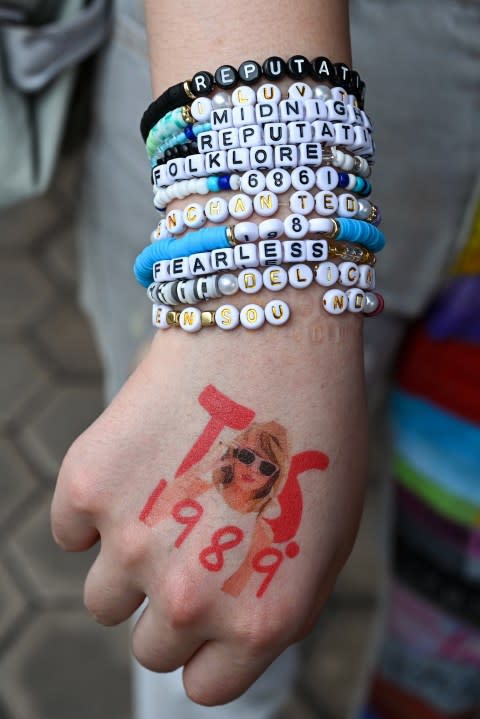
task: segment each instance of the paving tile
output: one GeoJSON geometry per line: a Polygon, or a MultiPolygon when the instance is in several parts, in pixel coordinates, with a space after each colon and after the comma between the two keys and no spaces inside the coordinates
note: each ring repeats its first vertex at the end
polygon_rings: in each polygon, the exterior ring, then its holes
{"type": "Polygon", "coordinates": [[[9,422],[14,421],[30,400],[41,391],[47,384],[47,374],[26,346],[19,342],[0,342],[0,352],[2,368],[0,375],[0,427],[4,427],[9,422]]]}
{"type": "Polygon", "coordinates": [[[42,196],[30,199],[26,202],[14,206],[0,212],[0,253],[8,252],[14,254],[24,251],[37,241],[39,237],[47,236],[52,231],[59,219],[61,209],[51,193],[42,196]]]}
{"type": "Polygon", "coordinates": [[[12,719],[103,719],[107,718],[124,719],[129,718],[129,666],[127,628],[103,629],[82,612],[66,611],[42,614],[26,628],[14,646],[0,661],[0,689],[12,719]]]}
{"type": "Polygon", "coordinates": [[[0,646],[6,634],[10,629],[15,620],[21,615],[25,608],[25,600],[20,590],[16,585],[4,566],[0,562],[0,646]]]}
{"type": "Polygon", "coordinates": [[[70,385],[63,387],[55,387],[47,403],[30,420],[19,435],[18,441],[33,463],[46,475],[54,480],[66,451],[75,438],[97,417],[102,408],[101,393],[98,385],[92,383],[84,385],[70,385]]]}
{"type": "Polygon", "coordinates": [[[53,295],[52,287],[44,275],[36,267],[32,260],[26,258],[2,259],[0,266],[0,284],[1,292],[0,315],[0,332],[4,334],[20,330],[37,319],[45,310],[53,295]]]}
{"type": "Polygon", "coordinates": [[[365,608],[353,608],[343,609],[331,607],[325,611],[316,630],[316,641],[305,668],[303,680],[307,685],[309,691],[327,710],[329,715],[335,719],[345,719],[347,715],[364,666],[371,636],[374,615],[373,611],[365,608]]]}
{"type": "Polygon", "coordinates": [[[0,517],[0,530],[13,513],[25,500],[32,492],[37,485],[35,478],[31,471],[20,456],[12,443],[3,438],[0,438],[0,466],[1,488],[0,517]]]}
{"type": "Polygon", "coordinates": [[[83,583],[88,570],[93,562],[97,552],[95,548],[87,552],[77,553],[67,553],[61,550],[52,539],[50,528],[50,504],[51,500],[50,495],[25,518],[20,527],[13,533],[6,546],[5,551],[10,561],[10,566],[27,578],[29,583],[47,606],[52,607],[60,604],[64,607],[66,601],[78,606],[82,606],[83,583]]]}
{"type": "Polygon", "coordinates": [[[64,225],[56,229],[44,251],[42,257],[42,261],[50,278],[55,284],[71,293],[76,288],[77,282],[77,264],[72,224],[71,220],[66,220],[64,225]]]}
{"type": "Polygon", "coordinates": [[[53,310],[51,314],[36,329],[35,334],[47,354],[52,360],[55,366],[65,372],[72,373],[95,373],[100,375],[101,370],[99,358],[96,351],[93,334],[87,319],[77,306],[69,302],[64,302],[53,310]]]}

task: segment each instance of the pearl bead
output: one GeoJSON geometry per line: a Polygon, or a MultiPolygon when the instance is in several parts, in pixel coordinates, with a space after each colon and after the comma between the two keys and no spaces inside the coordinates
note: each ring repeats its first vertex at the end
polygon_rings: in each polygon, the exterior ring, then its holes
{"type": "Polygon", "coordinates": [[[240,312],[240,321],[243,327],[250,330],[258,329],[265,323],[265,314],[263,309],[261,306],[254,304],[248,304],[243,307],[240,312]]]}
{"type": "Polygon", "coordinates": [[[279,299],[277,300],[272,300],[268,302],[264,309],[266,321],[270,324],[275,325],[282,325],[286,323],[290,316],[290,309],[287,303],[279,299]]]}
{"type": "Polygon", "coordinates": [[[371,210],[371,203],[364,199],[358,199],[358,208],[356,217],[362,220],[366,220],[370,214],[371,210]]]}
{"type": "Polygon", "coordinates": [[[222,295],[231,295],[235,294],[238,290],[238,281],[236,276],[232,274],[226,274],[220,275],[218,282],[218,288],[222,295]]]}
{"type": "Polygon", "coordinates": [[[365,314],[370,314],[374,312],[379,306],[379,302],[376,294],[372,292],[366,292],[365,295],[364,309],[363,310],[365,314]]]}
{"type": "Polygon", "coordinates": [[[218,109],[226,107],[231,107],[232,105],[230,94],[226,92],[217,92],[212,98],[212,109],[218,109]]]}
{"type": "Polygon", "coordinates": [[[324,101],[331,98],[331,92],[329,87],[325,85],[317,85],[313,87],[313,98],[320,99],[324,101]]]}
{"type": "Polygon", "coordinates": [[[239,310],[234,305],[226,304],[217,308],[215,312],[215,322],[218,327],[224,330],[231,330],[238,326],[239,322],[239,310]]]}

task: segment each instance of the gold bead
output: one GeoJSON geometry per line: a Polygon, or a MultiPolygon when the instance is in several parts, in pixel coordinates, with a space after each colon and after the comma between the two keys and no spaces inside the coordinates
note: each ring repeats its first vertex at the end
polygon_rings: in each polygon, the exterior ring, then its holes
{"type": "Polygon", "coordinates": [[[336,239],[338,235],[340,230],[339,226],[337,222],[334,218],[331,218],[332,224],[333,224],[333,228],[331,232],[329,233],[324,233],[328,240],[329,239],[334,240],[336,239]]]}
{"type": "Polygon", "coordinates": [[[201,314],[201,323],[202,327],[209,327],[214,326],[216,325],[215,318],[215,311],[202,311],[201,314]]]}
{"type": "Polygon", "coordinates": [[[181,112],[182,118],[186,123],[193,124],[195,120],[194,119],[191,113],[190,106],[186,105],[185,105],[181,108],[181,112]]]}
{"type": "Polygon", "coordinates": [[[234,235],[234,226],[227,226],[226,231],[226,238],[228,242],[231,247],[235,247],[237,243],[237,242],[234,235]]]}
{"type": "Polygon", "coordinates": [[[171,310],[166,313],[166,321],[169,326],[179,326],[179,324],[180,312],[172,310],[171,310]]]}
{"type": "Polygon", "coordinates": [[[191,90],[190,87],[189,81],[184,81],[183,86],[185,93],[190,99],[194,100],[196,97],[191,90]]]}

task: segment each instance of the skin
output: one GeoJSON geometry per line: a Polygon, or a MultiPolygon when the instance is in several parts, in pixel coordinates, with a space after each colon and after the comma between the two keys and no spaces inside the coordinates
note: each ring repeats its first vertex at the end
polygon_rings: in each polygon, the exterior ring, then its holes
{"type": "MultiPolygon", "coordinates": [[[[289,644],[298,640],[312,627],[353,544],[363,501],[366,461],[366,418],[362,350],[362,319],[353,315],[328,316],[321,308],[315,286],[303,293],[289,287],[281,293],[292,309],[292,320],[283,328],[264,326],[259,332],[206,330],[193,336],[176,329],[158,333],[148,352],[108,408],[73,444],[63,462],[52,506],[52,527],[57,543],[67,551],[84,551],[101,538],[101,548],[85,582],[85,604],[97,621],[110,626],[127,620],[147,595],[150,603],[133,630],[132,649],[141,664],[156,671],[169,671],[184,665],[184,688],[192,700],[205,705],[223,704],[239,696],[289,644]],[[326,471],[308,470],[300,478],[304,511],[296,540],[301,548],[297,558],[284,560],[267,591],[260,599],[254,592],[261,578],[246,576],[250,554],[271,542],[271,531],[264,521],[256,522],[246,563],[229,583],[239,564],[235,548],[225,553],[225,571],[209,572],[199,563],[199,554],[211,544],[213,531],[230,523],[232,509],[217,492],[214,515],[199,523],[179,549],[173,545],[180,529],[171,519],[149,526],[139,520],[139,513],[161,477],[171,480],[187,452],[201,433],[208,418],[197,397],[209,383],[254,412],[256,422],[276,421],[287,429],[290,455],[312,449],[326,454],[330,460],[326,471]]],[[[286,57],[301,52],[310,58],[322,53],[336,61],[350,62],[346,3],[337,0],[280,1],[278,13],[251,0],[229,3],[151,2],[146,3],[154,94],[201,68],[212,69],[225,62],[235,65],[250,56],[261,59],[274,54],[286,57]],[[246,31],[245,17],[258,19],[246,31]]],[[[271,296],[261,292],[254,299],[262,306],[271,296]]]]}

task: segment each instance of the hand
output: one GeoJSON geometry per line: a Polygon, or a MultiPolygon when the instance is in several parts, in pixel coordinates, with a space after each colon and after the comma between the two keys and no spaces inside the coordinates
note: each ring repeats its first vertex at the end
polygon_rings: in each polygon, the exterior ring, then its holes
{"type": "Polygon", "coordinates": [[[101,624],[114,625],[127,620],[147,596],[150,602],[133,630],[133,653],[144,666],[156,671],[170,671],[184,664],[184,686],[191,699],[207,706],[229,702],[242,693],[289,644],[298,640],[311,628],[352,546],[361,510],[366,462],[366,425],[361,356],[361,329],[358,317],[321,317],[315,320],[321,332],[301,326],[248,333],[201,333],[194,338],[176,330],[158,334],[150,351],[105,412],[72,445],[62,465],[52,508],[52,527],[57,542],[67,551],[84,551],[101,538],[101,550],[85,582],[85,605],[101,624]]]}

